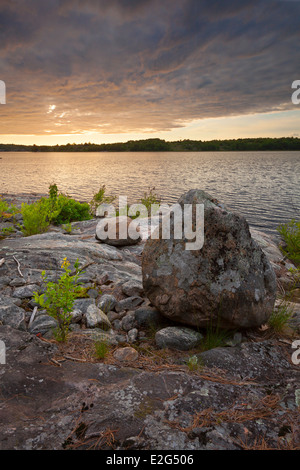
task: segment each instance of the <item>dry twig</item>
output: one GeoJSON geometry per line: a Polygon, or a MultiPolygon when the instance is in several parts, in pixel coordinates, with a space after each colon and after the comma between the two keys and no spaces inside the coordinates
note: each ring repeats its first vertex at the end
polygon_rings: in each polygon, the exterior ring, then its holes
{"type": "Polygon", "coordinates": [[[15,257],[14,255],[13,258],[17,264],[17,268],[19,273],[21,277],[24,277],[22,273],[20,268],[20,264],[19,262],[15,257]]]}

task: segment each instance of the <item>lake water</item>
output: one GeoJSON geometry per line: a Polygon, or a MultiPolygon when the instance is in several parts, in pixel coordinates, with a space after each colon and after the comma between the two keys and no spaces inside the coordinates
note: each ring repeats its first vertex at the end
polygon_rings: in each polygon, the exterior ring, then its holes
{"type": "Polygon", "coordinates": [[[0,157],[0,194],[10,193],[33,192],[47,193],[50,183],[56,183],[60,191],[81,200],[89,201],[104,183],[108,194],[127,196],[129,203],[137,202],[148,188],[155,187],[157,194],[162,197],[162,201],[170,204],[176,202],[181,195],[190,189],[203,189],[233,209],[245,216],[251,226],[275,235],[277,226],[294,218],[300,218],[300,152],[154,152],[114,153],[110,152],[90,153],[55,153],[1,152],[0,157]]]}

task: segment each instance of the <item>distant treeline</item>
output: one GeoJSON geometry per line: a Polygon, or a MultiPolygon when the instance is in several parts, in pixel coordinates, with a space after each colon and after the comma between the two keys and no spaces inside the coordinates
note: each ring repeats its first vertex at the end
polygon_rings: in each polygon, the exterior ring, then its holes
{"type": "Polygon", "coordinates": [[[132,140],[125,143],[92,144],[94,143],[56,145],[52,146],[48,145],[28,145],[0,144],[0,151],[23,151],[46,152],[95,152],[110,151],[114,152],[169,151],[176,151],[180,152],[187,151],[270,151],[287,151],[300,150],[300,138],[292,137],[283,137],[281,138],[251,138],[207,141],[195,140],[183,140],[170,142],[160,139],[155,138],[135,141],[132,140]]]}

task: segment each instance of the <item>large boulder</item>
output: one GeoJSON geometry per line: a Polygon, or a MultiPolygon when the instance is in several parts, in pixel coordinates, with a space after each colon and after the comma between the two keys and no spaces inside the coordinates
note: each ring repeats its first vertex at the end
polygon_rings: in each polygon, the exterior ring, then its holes
{"type": "MultiPolygon", "coordinates": [[[[246,220],[238,214],[234,213],[208,194],[200,190],[190,190],[179,199],[178,203],[183,210],[185,204],[204,205],[204,242],[202,248],[189,250],[185,248],[187,240],[174,238],[174,213],[170,214],[170,239],[164,239],[156,233],[146,242],[143,252],[142,263],[143,284],[145,293],[153,305],[166,317],[176,322],[197,327],[219,326],[224,328],[251,327],[259,326],[268,320],[274,306],[276,294],[276,278],[272,267],[263,251],[252,238],[246,220]]],[[[194,229],[197,223],[193,213],[194,229]]]]}

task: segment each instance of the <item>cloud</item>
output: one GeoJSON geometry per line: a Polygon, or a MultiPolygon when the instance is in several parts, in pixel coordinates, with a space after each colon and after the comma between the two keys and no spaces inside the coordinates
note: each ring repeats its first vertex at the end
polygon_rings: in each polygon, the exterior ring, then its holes
{"type": "Polygon", "coordinates": [[[196,0],[118,0],[104,1],[54,0],[50,2],[37,0],[13,1],[2,0],[0,8],[0,62],[1,78],[7,85],[7,106],[0,108],[1,134],[43,134],[46,130],[55,133],[117,133],[149,130],[164,131],[185,125],[190,120],[292,109],[290,84],[298,78],[299,50],[298,46],[300,2],[267,0],[204,0],[200,2],[196,0]]]}

